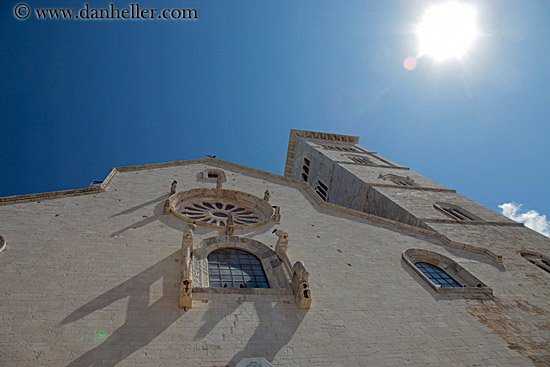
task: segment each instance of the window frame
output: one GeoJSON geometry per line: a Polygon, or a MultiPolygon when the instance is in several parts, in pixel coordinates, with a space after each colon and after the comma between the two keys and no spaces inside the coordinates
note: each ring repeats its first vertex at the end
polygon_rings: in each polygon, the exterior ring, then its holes
{"type": "Polygon", "coordinates": [[[433,251],[422,249],[411,248],[406,250],[402,253],[402,260],[422,279],[437,293],[442,294],[455,294],[487,298],[493,298],[493,291],[484,283],[460,265],[453,260],[445,256],[433,251]],[[458,283],[462,287],[443,287],[436,284],[415,265],[418,263],[427,263],[437,267],[458,283]]]}
{"type": "Polygon", "coordinates": [[[292,294],[289,278],[284,269],[283,263],[277,256],[273,249],[259,241],[243,237],[226,235],[221,235],[205,239],[198,243],[193,250],[192,266],[193,270],[193,292],[212,293],[229,293],[252,294],[292,294]],[[259,259],[266,277],[269,288],[223,288],[211,287],[210,283],[208,265],[208,256],[215,251],[226,248],[239,250],[247,252],[255,256],[259,259]]]}
{"type": "Polygon", "coordinates": [[[222,248],[211,252],[207,257],[208,263],[209,283],[210,287],[217,288],[251,288],[266,289],[270,288],[269,281],[259,258],[251,252],[235,248],[222,248]],[[247,283],[265,284],[265,287],[260,286],[252,287],[248,287],[247,283]],[[214,275],[219,275],[219,281],[213,281],[214,275]],[[213,258],[214,254],[218,257],[227,256],[227,259],[213,258]],[[218,274],[214,274],[213,268],[217,267],[219,271],[218,274]],[[247,282],[246,276],[250,276],[253,280],[247,282]],[[231,280],[224,281],[223,278],[228,276],[231,280]],[[245,270],[245,267],[250,267],[249,271],[245,270]],[[257,269],[261,269],[261,274],[256,273],[260,273],[257,269]],[[258,274],[261,281],[257,280],[258,274]],[[223,254],[226,250],[229,254],[223,254]],[[236,255],[236,258],[232,258],[232,255],[236,255]],[[212,283],[220,283],[218,286],[212,283]],[[231,286],[226,285],[231,282],[231,286]],[[239,286],[235,285],[240,282],[239,286]]]}
{"type": "Polygon", "coordinates": [[[434,208],[440,212],[453,219],[454,220],[466,222],[471,221],[483,221],[481,218],[463,208],[456,205],[444,202],[435,202],[433,205],[434,208]]]}
{"type": "Polygon", "coordinates": [[[533,251],[526,250],[522,250],[521,252],[520,250],[520,255],[527,261],[548,273],[550,273],[550,258],[540,253],[533,251]]]}

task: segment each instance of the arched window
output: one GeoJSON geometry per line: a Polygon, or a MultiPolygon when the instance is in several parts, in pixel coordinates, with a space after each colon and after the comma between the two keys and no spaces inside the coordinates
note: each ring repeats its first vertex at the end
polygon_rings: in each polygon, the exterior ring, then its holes
{"type": "Polygon", "coordinates": [[[408,249],[403,252],[402,257],[406,264],[412,268],[435,292],[443,294],[461,294],[471,296],[492,297],[492,289],[482,282],[468,271],[451,259],[438,253],[423,249],[408,249]]]}
{"type": "Polygon", "coordinates": [[[521,256],[523,257],[533,264],[537,265],[540,268],[550,273],[550,259],[547,257],[539,253],[533,252],[521,252],[521,256]]]}
{"type": "Polygon", "coordinates": [[[433,207],[439,210],[448,216],[456,220],[467,221],[478,221],[482,220],[482,219],[462,208],[452,204],[440,202],[433,203],[433,207]]]}
{"type": "Polygon", "coordinates": [[[225,248],[212,252],[208,257],[208,264],[209,282],[211,287],[222,288],[269,288],[269,284],[267,280],[265,272],[259,259],[251,253],[235,249],[225,248]]]}
{"type": "Polygon", "coordinates": [[[436,285],[443,287],[461,287],[461,285],[457,282],[445,272],[437,266],[427,263],[423,262],[419,262],[414,265],[431,281],[436,285]]]}

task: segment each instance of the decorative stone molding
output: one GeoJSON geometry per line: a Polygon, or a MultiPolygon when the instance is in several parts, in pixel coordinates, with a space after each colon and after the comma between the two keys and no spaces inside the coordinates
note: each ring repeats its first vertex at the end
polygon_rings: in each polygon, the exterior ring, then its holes
{"type": "MultiPolygon", "coordinates": [[[[209,287],[208,266],[208,255],[216,250],[227,248],[233,248],[249,252],[254,255],[260,260],[270,287],[270,289],[258,289],[259,292],[252,291],[244,289],[225,289],[224,293],[244,293],[265,293],[269,294],[271,290],[290,289],[290,284],[286,276],[281,262],[278,258],[276,253],[266,245],[258,241],[244,237],[223,235],[205,239],[195,246],[193,253],[193,277],[194,283],[193,292],[197,288],[204,288],[209,287]]],[[[208,291],[203,289],[202,291],[208,291]]]]}
{"type": "Polygon", "coordinates": [[[276,219],[276,215],[277,211],[272,208],[269,203],[255,196],[239,191],[220,189],[208,189],[200,188],[178,193],[170,197],[168,207],[171,213],[183,220],[205,226],[218,228],[227,226],[230,214],[234,223],[234,229],[251,228],[259,226],[276,219]]]}
{"type": "Polygon", "coordinates": [[[402,257],[405,263],[412,269],[438,293],[445,294],[459,294],[482,295],[492,297],[493,293],[492,289],[485,284],[457,263],[449,258],[438,253],[432,251],[421,249],[408,249],[403,252],[402,257]],[[421,271],[416,266],[417,263],[427,263],[438,267],[446,273],[463,287],[458,288],[444,287],[436,285],[421,271]]]}

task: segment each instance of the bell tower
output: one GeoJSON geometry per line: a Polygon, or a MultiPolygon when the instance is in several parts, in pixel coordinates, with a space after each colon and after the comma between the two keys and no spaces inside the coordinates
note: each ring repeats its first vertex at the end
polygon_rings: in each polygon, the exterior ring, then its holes
{"type": "Polygon", "coordinates": [[[306,182],[324,201],[365,213],[434,231],[444,236],[448,242],[467,246],[476,244],[471,232],[491,230],[499,226],[523,226],[506,217],[423,176],[377,153],[359,145],[359,137],[353,136],[297,130],[291,130],[285,173],[285,177],[306,182]]]}

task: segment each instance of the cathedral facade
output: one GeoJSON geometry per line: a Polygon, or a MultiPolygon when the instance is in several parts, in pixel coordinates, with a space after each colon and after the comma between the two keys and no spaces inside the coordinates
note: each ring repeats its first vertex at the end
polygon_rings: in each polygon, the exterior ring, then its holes
{"type": "Polygon", "coordinates": [[[0,198],[0,366],[257,366],[550,366],[550,239],[543,236],[405,167],[359,145],[356,136],[291,130],[284,177],[213,158],[114,168],[103,182],[93,182],[89,188],[0,198]]]}

